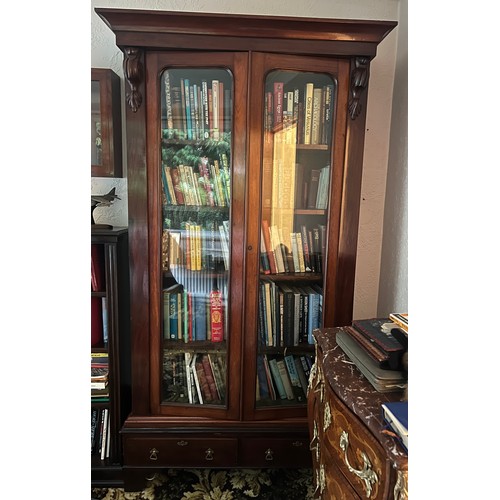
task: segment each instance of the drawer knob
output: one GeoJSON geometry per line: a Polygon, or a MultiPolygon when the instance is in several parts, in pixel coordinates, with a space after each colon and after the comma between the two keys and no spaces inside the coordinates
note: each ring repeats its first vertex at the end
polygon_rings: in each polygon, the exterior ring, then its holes
{"type": "Polygon", "coordinates": [[[301,447],[303,446],[303,442],[301,441],[294,441],[292,444],[292,446],[297,447],[301,447]]]}
{"type": "Polygon", "coordinates": [[[205,459],[208,461],[212,461],[214,458],[214,451],[210,448],[208,448],[205,453],[205,459]]]}
{"type": "Polygon", "coordinates": [[[268,461],[273,461],[274,457],[273,456],[273,452],[269,447],[265,452],[265,460],[268,461]]]}
{"type": "Polygon", "coordinates": [[[349,444],[349,439],[347,431],[342,431],[340,438],[340,447],[344,452],[344,461],[349,471],[361,479],[364,483],[367,498],[371,497],[372,489],[372,485],[378,482],[378,475],[371,469],[372,465],[369,459],[365,453],[361,451],[361,456],[363,460],[363,468],[360,470],[354,469],[350,464],[348,458],[347,451],[349,444]]]}
{"type": "Polygon", "coordinates": [[[179,446],[184,446],[188,445],[188,442],[187,441],[181,440],[182,441],[178,441],[177,444],[179,446]]]}
{"type": "Polygon", "coordinates": [[[152,448],[150,451],[150,454],[149,459],[153,461],[154,461],[158,460],[158,456],[159,452],[156,448],[152,448]]]}

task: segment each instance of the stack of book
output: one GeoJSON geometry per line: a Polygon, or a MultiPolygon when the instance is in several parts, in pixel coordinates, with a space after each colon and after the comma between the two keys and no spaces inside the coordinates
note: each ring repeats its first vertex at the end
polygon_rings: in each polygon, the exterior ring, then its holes
{"type": "Polygon", "coordinates": [[[91,397],[92,401],[109,401],[109,390],[108,386],[109,378],[109,369],[108,354],[99,352],[97,353],[91,353],[91,397]]]}
{"type": "Polygon", "coordinates": [[[407,314],[397,314],[398,320],[405,324],[405,328],[402,327],[391,318],[378,318],[358,320],[353,321],[351,325],[342,328],[337,334],[336,340],[338,344],[348,357],[358,368],[378,392],[387,392],[403,390],[407,387],[407,371],[405,365],[405,354],[407,350],[408,321],[407,314]]]}

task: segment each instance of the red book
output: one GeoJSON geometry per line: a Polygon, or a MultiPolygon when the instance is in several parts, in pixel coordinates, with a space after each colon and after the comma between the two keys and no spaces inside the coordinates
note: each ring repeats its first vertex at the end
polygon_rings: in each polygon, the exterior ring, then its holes
{"type": "Polygon", "coordinates": [[[184,198],[182,188],[181,186],[179,173],[178,168],[171,168],[170,172],[171,174],[174,190],[178,206],[179,205],[184,205],[184,198]]]}
{"type": "Polygon", "coordinates": [[[202,354],[202,362],[206,380],[209,388],[212,400],[215,401],[219,400],[217,391],[215,381],[209,359],[207,354],[202,354]]]}
{"type": "Polygon", "coordinates": [[[91,347],[102,345],[103,343],[103,337],[102,298],[100,297],[91,297],[91,347]]]}
{"type": "Polygon", "coordinates": [[[223,341],[224,334],[223,315],[222,292],[219,290],[212,290],[210,294],[210,307],[211,329],[211,338],[212,342],[219,342],[223,341]]]}
{"type": "Polygon", "coordinates": [[[103,291],[104,287],[103,288],[104,281],[103,264],[104,256],[102,250],[102,245],[96,244],[91,244],[91,285],[92,291],[103,291]]]}

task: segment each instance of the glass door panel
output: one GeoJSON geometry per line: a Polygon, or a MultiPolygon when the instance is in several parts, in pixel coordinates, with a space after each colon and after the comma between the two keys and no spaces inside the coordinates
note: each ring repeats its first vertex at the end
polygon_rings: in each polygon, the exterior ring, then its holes
{"type": "Polygon", "coordinates": [[[231,148],[233,77],[227,69],[182,69],[166,69],[161,75],[161,160],[160,164],[162,207],[162,312],[162,362],[161,403],[168,404],[227,406],[227,359],[230,333],[228,327],[231,232],[231,148]]]}
{"type": "Polygon", "coordinates": [[[100,101],[101,86],[100,81],[96,81],[92,80],[91,83],[91,164],[93,165],[102,166],[102,146],[101,123],[101,99],[100,101]]]}
{"type": "Polygon", "coordinates": [[[329,74],[281,70],[268,73],[264,89],[262,180],[262,196],[260,240],[260,275],[258,301],[259,308],[256,407],[305,405],[308,380],[313,360],[313,330],[322,326],[323,283],[323,264],[326,246],[331,169],[333,126],[336,91],[336,83],[329,74]]]}

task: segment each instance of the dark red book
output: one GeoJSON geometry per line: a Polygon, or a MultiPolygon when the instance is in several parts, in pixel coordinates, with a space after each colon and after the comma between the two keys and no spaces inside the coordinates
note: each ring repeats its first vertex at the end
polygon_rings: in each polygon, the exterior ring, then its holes
{"type": "Polygon", "coordinates": [[[104,291],[104,261],[103,246],[99,244],[91,244],[91,287],[92,291],[104,291]]]}
{"type": "Polygon", "coordinates": [[[102,305],[102,297],[91,297],[91,347],[102,345],[103,343],[103,328],[102,305]]]}
{"type": "Polygon", "coordinates": [[[224,336],[223,313],[222,292],[219,290],[212,290],[210,294],[210,302],[211,334],[211,342],[222,342],[224,336]]]}

